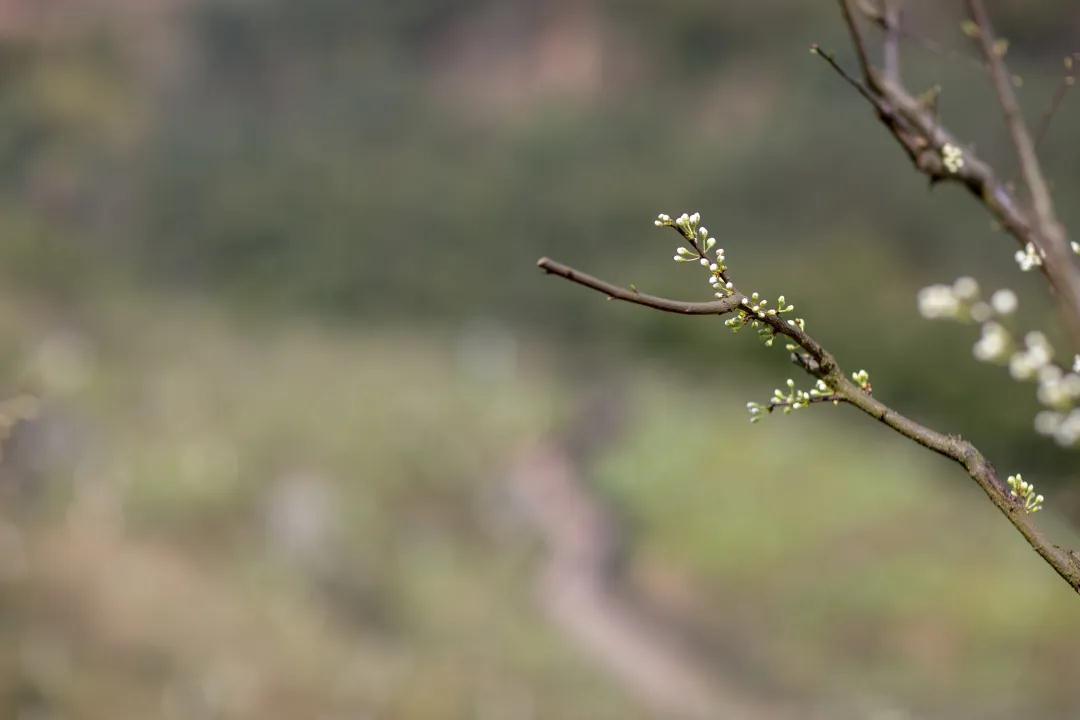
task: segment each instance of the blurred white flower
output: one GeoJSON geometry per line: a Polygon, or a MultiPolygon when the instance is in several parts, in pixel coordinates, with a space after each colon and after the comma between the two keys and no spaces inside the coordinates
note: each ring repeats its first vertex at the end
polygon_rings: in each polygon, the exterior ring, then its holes
{"type": "Polygon", "coordinates": [[[979,292],[979,286],[976,280],[968,276],[963,276],[955,280],[952,289],[955,296],[960,300],[971,301],[977,299],[979,292]]]}
{"type": "Polygon", "coordinates": [[[1005,328],[996,322],[986,322],[981,329],[982,333],[980,339],[974,344],[973,351],[975,357],[981,361],[999,363],[1005,362],[1008,358],[1009,351],[1012,344],[1011,337],[1005,328]]]}
{"type": "Polygon", "coordinates": [[[1012,313],[1017,309],[1018,301],[1016,294],[1012,290],[1006,289],[1001,289],[993,293],[991,300],[991,304],[997,313],[1003,315],[1008,315],[1012,313]]]}
{"type": "Polygon", "coordinates": [[[1064,415],[1060,413],[1052,411],[1041,411],[1036,415],[1034,423],[1036,432],[1042,435],[1051,436],[1055,435],[1060,427],[1064,419],[1064,415]]]}
{"type": "Polygon", "coordinates": [[[951,286],[937,284],[923,288],[919,292],[917,298],[919,312],[924,317],[928,319],[956,318],[960,310],[960,303],[951,286]]]}

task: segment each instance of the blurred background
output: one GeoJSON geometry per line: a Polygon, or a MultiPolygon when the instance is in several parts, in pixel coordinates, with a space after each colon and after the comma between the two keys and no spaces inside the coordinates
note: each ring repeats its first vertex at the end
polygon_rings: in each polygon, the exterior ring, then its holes
{"type": "MultiPolygon", "coordinates": [[[[1049,498],[1040,519],[1059,542],[1080,546],[1076,456],[1033,434],[1034,389],[971,357],[974,330],[919,319],[916,290],[963,275],[1021,294],[1020,328],[1058,332],[1041,276],[1018,273],[1011,243],[960,188],[929,188],[863,102],[806,49],[817,41],[854,67],[835,3],[555,0],[2,0],[0,17],[0,718],[211,718],[1068,718],[1080,715],[1078,602],[956,467],[845,408],[822,407],[750,426],[744,408],[795,374],[781,351],[728,332],[716,318],[680,318],[617,304],[535,270],[540,254],[653,293],[704,300],[700,274],[670,262],[674,237],[651,226],[657,212],[702,211],[743,288],[788,296],[847,369],[869,368],[879,398],[929,425],[970,438],[1005,472],[1023,471],[1049,498]]],[[[990,89],[961,32],[961,3],[909,2],[903,73],[913,91],[941,83],[940,115],[1008,178],[1017,172],[990,89]]],[[[1031,118],[1048,106],[1067,54],[1080,49],[1080,11],[1073,2],[990,2],[1031,118]]],[[[1065,222],[1078,229],[1080,98],[1067,97],[1042,145],[1065,222]]]]}

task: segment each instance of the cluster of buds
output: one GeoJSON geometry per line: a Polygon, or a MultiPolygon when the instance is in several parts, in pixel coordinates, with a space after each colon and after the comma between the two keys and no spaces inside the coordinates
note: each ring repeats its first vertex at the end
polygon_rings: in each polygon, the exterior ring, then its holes
{"type": "MultiPolygon", "coordinates": [[[[706,268],[708,273],[707,280],[716,297],[721,299],[733,296],[737,292],[734,284],[727,276],[728,268],[724,249],[716,246],[716,239],[710,236],[707,228],[702,226],[700,213],[684,213],[673,219],[669,214],[660,213],[654,221],[654,226],[674,228],[685,240],[689,241],[690,247],[680,246],[672,258],[679,263],[695,262],[706,268]]],[[[767,318],[780,316],[795,310],[782,294],[777,300],[774,307],[769,307],[769,301],[755,292],[742,300],[742,306],[733,317],[724,322],[734,333],[749,325],[758,330],[759,336],[766,346],[772,346],[775,339],[775,330],[763,321],[767,318]]],[[[803,327],[804,323],[800,318],[798,327],[803,327]]]]}
{"type": "MultiPolygon", "coordinates": [[[[1014,257],[1020,269],[1026,272],[1033,270],[1041,266],[1043,257],[1042,250],[1035,246],[1035,243],[1027,243],[1022,250],[1016,250],[1014,257]]],[[[1080,255],[1080,243],[1074,240],[1069,243],[1069,246],[1076,255],[1080,255]]]]}
{"type": "Polygon", "coordinates": [[[865,369],[861,369],[852,373],[852,379],[861,389],[867,392],[872,392],[872,387],[869,374],[865,369]]]}
{"type": "Polygon", "coordinates": [[[727,297],[733,295],[735,291],[733,283],[727,279],[725,274],[727,269],[725,262],[725,251],[721,248],[716,251],[716,261],[709,265],[709,283],[713,290],[716,297],[721,298],[727,297]]]}
{"type": "MultiPolygon", "coordinates": [[[[758,330],[759,337],[766,346],[771,347],[775,340],[776,332],[774,327],[764,321],[769,318],[776,318],[795,311],[794,305],[789,303],[784,295],[780,295],[775,303],[776,307],[768,307],[769,300],[762,297],[758,292],[754,292],[749,296],[743,298],[741,302],[742,306],[733,317],[725,321],[725,325],[730,328],[733,332],[737,332],[748,325],[758,330]]],[[[805,320],[798,319],[788,320],[788,324],[801,329],[805,327],[805,320]]],[[[795,351],[798,347],[789,343],[786,347],[789,351],[795,351]]]]}
{"type": "Polygon", "coordinates": [[[747,407],[751,424],[760,421],[764,415],[779,409],[785,414],[807,407],[813,402],[820,402],[832,399],[833,404],[839,404],[840,400],[836,398],[835,393],[824,380],[819,379],[813,388],[808,391],[796,388],[794,380],[789,378],[786,382],[787,391],[777,388],[766,406],[755,402],[748,402],[747,407]]]}
{"type": "Polygon", "coordinates": [[[952,174],[958,173],[964,167],[963,151],[958,147],[950,143],[945,143],[941,150],[941,155],[943,164],[948,172],[952,174]]]}
{"type": "Polygon", "coordinates": [[[733,283],[729,281],[726,275],[725,249],[716,247],[716,238],[710,236],[707,228],[700,225],[701,219],[700,213],[695,212],[691,214],[684,213],[674,220],[667,214],[660,213],[654,222],[656,227],[671,227],[678,231],[690,244],[690,248],[678,247],[672,260],[679,263],[695,262],[708,269],[708,281],[716,297],[721,298],[733,295],[735,291],[733,283]]]}
{"type": "Polygon", "coordinates": [[[1033,243],[1028,242],[1022,250],[1017,250],[1014,257],[1019,266],[1022,271],[1026,272],[1042,265],[1043,261],[1042,251],[1036,247],[1033,243]]]}
{"type": "Polygon", "coordinates": [[[1008,476],[1007,483],[1010,488],[1010,495],[1021,499],[1024,503],[1024,508],[1027,513],[1031,513],[1038,512],[1043,506],[1044,496],[1036,493],[1034,485],[1023,480],[1022,475],[1018,474],[1008,476]]]}
{"type": "MultiPolygon", "coordinates": [[[[717,298],[733,297],[738,292],[727,274],[725,250],[716,246],[716,241],[702,225],[700,213],[684,213],[673,219],[669,214],[660,213],[653,222],[655,226],[672,228],[680,234],[690,245],[677,247],[673,260],[680,263],[698,263],[708,270],[708,282],[717,298]]],[[[725,325],[735,333],[748,326],[757,330],[758,336],[766,346],[771,347],[776,338],[778,323],[783,322],[782,317],[795,311],[795,307],[781,294],[773,304],[756,291],[747,296],[743,296],[733,316],[725,321],[725,325]]],[[[796,389],[793,380],[789,379],[787,393],[777,389],[767,406],[752,402],[747,404],[753,423],[779,407],[785,414],[808,406],[812,402],[832,399],[835,404],[840,403],[834,392],[823,380],[818,380],[815,386],[808,391],[796,389]]],[[[852,375],[860,387],[870,392],[869,376],[864,370],[852,375]]],[[[787,325],[805,331],[805,321],[801,318],[786,319],[787,325]]],[[[799,351],[798,343],[787,343],[785,349],[793,353],[799,351]]]]}
{"type": "Polygon", "coordinates": [[[779,296],[776,303],[777,308],[765,308],[768,304],[768,300],[760,297],[759,293],[753,292],[751,296],[742,300],[742,304],[748,308],[750,314],[759,319],[764,319],[768,316],[772,317],[794,311],[794,306],[786,302],[784,294],[779,296]]]}

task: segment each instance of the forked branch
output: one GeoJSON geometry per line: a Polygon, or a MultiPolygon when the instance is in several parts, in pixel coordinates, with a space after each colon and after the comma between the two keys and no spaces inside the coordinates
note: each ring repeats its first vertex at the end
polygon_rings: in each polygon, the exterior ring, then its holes
{"type": "MultiPolygon", "coordinates": [[[[889,67],[900,62],[898,57],[887,57],[893,50],[889,22],[882,17],[871,18],[885,31],[885,71],[877,70],[869,59],[867,34],[859,23],[851,0],[838,0],[860,67],[862,78],[857,84],[860,93],[874,108],[879,119],[904,149],[917,169],[934,182],[949,181],[961,183],[983,204],[1000,226],[1014,238],[1022,250],[1028,249],[1041,260],[1039,267],[1055,292],[1064,319],[1073,336],[1076,349],[1080,349],[1080,274],[1071,258],[1066,233],[1054,215],[1052,199],[1040,167],[1032,140],[1021,115],[1002,56],[1002,46],[996,42],[984,8],[979,0],[968,0],[979,35],[980,47],[992,75],[1031,198],[1031,212],[1022,206],[992,168],[939,122],[934,91],[919,98],[909,92],[889,67]],[[960,163],[945,163],[948,151],[959,152],[960,163]]],[[[852,80],[830,54],[819,52],[848,82],[852,80]]]]}

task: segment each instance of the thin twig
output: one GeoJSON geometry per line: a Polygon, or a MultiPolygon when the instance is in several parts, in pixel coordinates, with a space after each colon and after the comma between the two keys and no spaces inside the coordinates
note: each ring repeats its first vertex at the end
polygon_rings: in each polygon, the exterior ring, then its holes
{"type": "Polygon", "coordinates": [[[732,297],[710,302],[687,302],[667,299],[642,293],[617,286],[544,257],[537,262],[537,266],[546,273],[557,275],[605,294],[609,298],[649,307],[666,312],[688,315],[722,315],[730,313],[739,306],[742,297],[732,297]]]}
{"type": "Polygon", "coordinates": [[[822,58],[835,72],[869,102],[876,105],[878,101],[876,97],[863,82],[854,77],[845,70],[836,60],[833,54],[823,49],[816,42],[810,46],[811,53],[822,58]]]}
{"type": "Polygon", "coordinates": [[[828,395],[826,396],[813,396],[806,400],[798,401],[781,401],[773,399],[766,405],[762,405],[761,409],[770,414],[777,410],[782,410],[794,407],[799,401],[808,404],[819,404],[829,402],[836,404],[848,401],[844,398],[828,395]]]}
{"type": "Polygon", "coordinates": [[[1059,82],[1052,97],[1049,107],[1043,114],[1040,120],[1039,126],[1036,132],[1034,141],[1036,149],[1040,146],[1048,131],[1052,120],[1059,109],[1069,89],[1071,88],[1075,81],[1074,75],[1070,72],[1062,77],[1059,82]]]}
{"type": "MultiPolygon", "coordinates": [[[[957,436],[945,435],[924,426],[898,413],[862,389],[846,376],[827,350],[795,324],[790,324],[777,316],[766,316],[760,320],[777,332],[792,339],[813,357],[813,363],[802,357],[797,363],[811,374],[824,380],[834,392],[832,399],[850,404],[913,441],[960,464],[1028,543],[1075,591],[1080,592],[1080,561],[1074,553],[1051,543],[1037,528],[1019,500],[1011,495],[993,467],[973,445],[957,436]]],[[[685,307],[695,307],[703,311],[695,314],[727,314],[741,309],[745,296],[738,292],[719,303],[690,303],[643,295],[599,279],[543,257],[537,264],[541,269],[602,293],[609,297],[669,312],[686,312],[685,307]]]]}
{"type": "Polygon", "coordinates": [[[949,59],[960,60],[980,70],[984,67],[980,60],[970,55],[945,46],[929,37],[921,34],[912,28],[903,27],[898,12],[895,21],[890,16],[890,3],[898,11],[903,0],[880,0],[880,5],[875,6],[865,1],[860,3],[860,9],[865,17],[884,32],[887,47],[889,32],[894,32],[898,40],[913,41],[929,52],[949,59]]]}
{"type": "Polygon", "coordinates": [[[1020,165],[1022,175],[1030,193],[1040,233],[1049,240],[1050,234],[1049,229],[1057,225],[1051,195],[1036,154],[1034,145],[1012,86],[1011,77],[1006,66],[1003,55],[999,50],[994,32],[982,0],[967,0],[968,7],[978,28],[977,39],[992,79],[1020,165]]]}
{"type": "Polygon", "coordinates": [[[929,37],[921,34],[910,28],[903,28],[900,33],[904,39],[913,41],[927,51],[947,59],[960,61],[973,68],[983,69],[983,63],[977,58],[968,53],[949,48],[929,37]]]}
{"type": "Polygon", "coordinates": [[[850,0],[838,0],[846,24],[848,28],[857,57],[862,75],[867,82],[871,82],[872,71],[867,51],[865,38],[854,16],[851,5],[850,0]]]}
{"type": "Polygon", "coordinates": [[[883,69],[885,78],[894,83],[899,83],[901,79],[900,46],[902,14],[902,6],[900,0],[883,0],[884,5],[882,14],[883,32],[883,69]]]}

